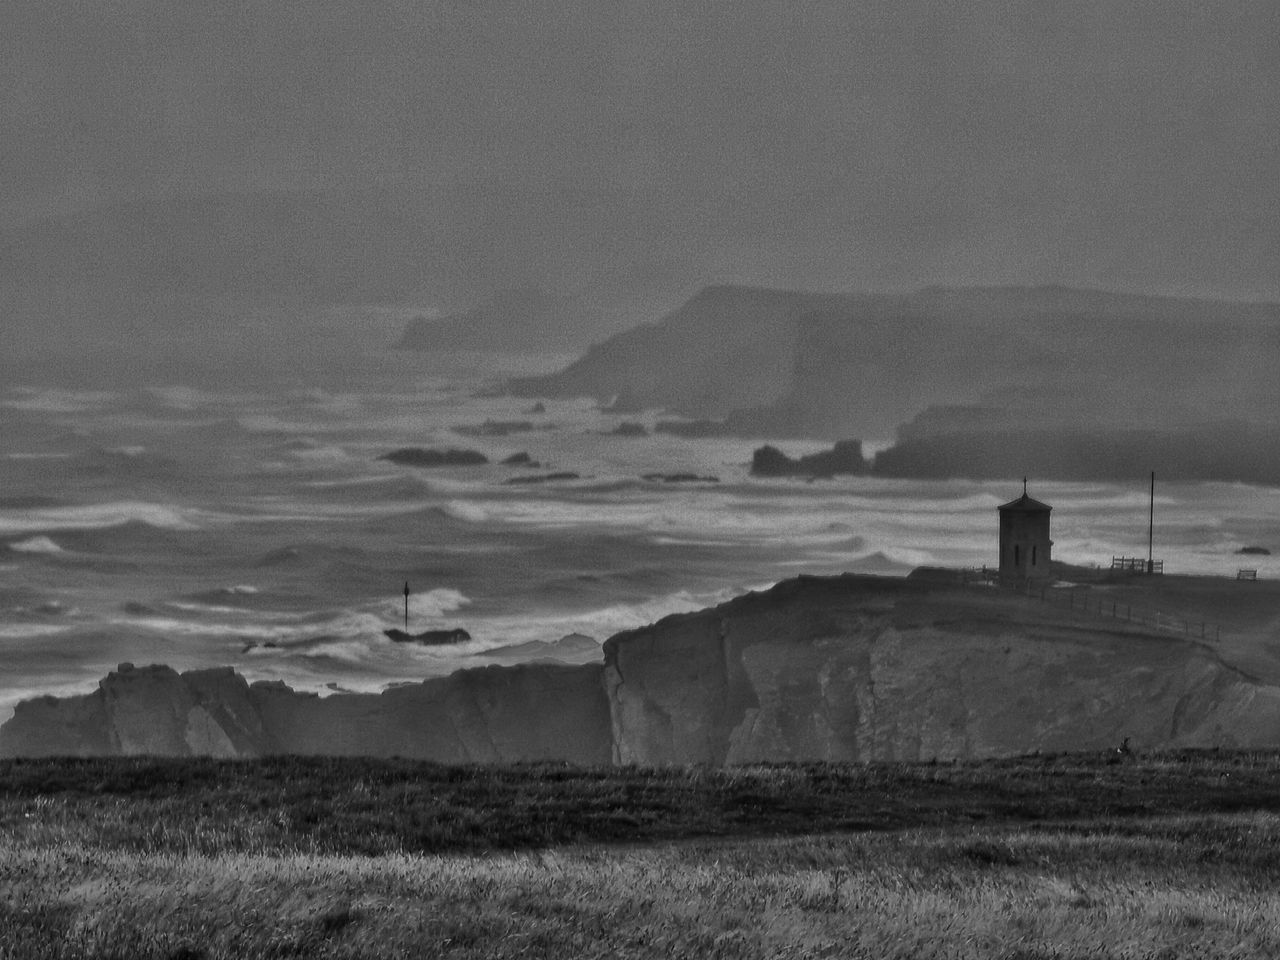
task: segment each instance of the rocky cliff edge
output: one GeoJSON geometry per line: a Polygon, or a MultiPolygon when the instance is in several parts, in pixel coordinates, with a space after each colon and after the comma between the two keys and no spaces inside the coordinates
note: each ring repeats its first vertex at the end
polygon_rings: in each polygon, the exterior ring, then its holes
{"type": "Polygon", "coordinates": [[[502,762],[555,759],[584,764],[712,764],[796,760],[866,761],[990,756],[1114,747],[1127,738],[1141,749],[1184,746],[1273,747],[1280,745],[1280,690],[1224,662],[1212,645],[1157,633],[992,587],[937,580],[845,575],[832,578],[801,577],[707,610],[670,617],[606,641],[604,664],[491,666],[370,694],[315,695],[295,692],[279,682],[248,683],[229,668],[179,674],[166,666],[120,667],[87,696],[26,700],[0,730],[0,756],[164,754],[168,755],[253,756],[272,753],[395,756],[450,762],[502,762]]]}
{"type": "Polygon", "coordinates": [[[782,759],[850,761],[999,756],[1037,751],[1091,750],[1119,745],[1128,736],[1136,747],[1280,745],[1280,688],[1259,683],[1222,661],[1212,647],[1029,599],[1000,588],[852,575],[792,580],[708,610],[667,618],[654,625],[618,635],[605,642],[605,681],[612,718],[615,763],[734,763],[782,759]]]}

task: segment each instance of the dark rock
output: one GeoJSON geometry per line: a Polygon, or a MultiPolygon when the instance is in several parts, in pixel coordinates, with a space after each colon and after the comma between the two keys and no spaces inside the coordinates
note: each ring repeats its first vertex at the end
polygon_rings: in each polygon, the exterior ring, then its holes
{"type": "Polygon", "coordinates": [[[536,403],[525,412],[536,415],[545,413],[546,409],[545,405],[540,401],[536,403]]]}
{"type": "Polygon", "coordinates": [[[1236,551],[1237,554],[1244,555],[1257,555],[1268,556],[1272,553],[1269,549],[1258,546],[1245,546],[1236,551]]]}
{"type": "Polygon", "coordinates": [[[697,420],[663,420],[656,423],[654,429],[654,433],[662,433],[689,438],[698,438],[724,436],[731,432],[729,426],[723,421],[703,419],[697,420]]]}
{"type": "Polygon", "coordinates": [[[149,666],[111,674],[92,695],[64,698],[44,697],[19,703],[12,718],[0,728],[0,757],[140,755],[248,757],[270,754],[400,757],[457,763],[558,760],[587,765],[608,764],[611,754],[611,724],[601,678],[601,663],[579,666],[548,664],[485,667],[388,689],[380,694],[337,693],[324,697],[292,690],[281,681],[247,683],[228,668],[179,674],[167,667],[149,666]]]}
{"type": "Polygon", "coordinates": [[[862,456],[861,440],[845,440],[837,442],[831,450],[803,456],[794,460],[775,447],[767,445],[754,451],[750,471],[754,476],[805,476],[862,475],[868,473],[871,464],[862,456]]]}
{"type": "Polygon", "coordinates": [[[672,483],[702,482],[713,483],[720,482],[718,476],[706,475],[700,475],[692,473],[672,473],[668,474],[658,473],[647,473],[642,475],[642,479],[655,482],[672,483]]]}
{"type": "Polygon", "coordinates": [[[487,464],[489,459],[477,451],[454,449],[441,450],[418,448],[401,448],[377,458],[401,465],[426,468],[453,466],[467,466],[487,464]]]}
{"type": "Polygon", "coordinates": [[[618,424],[610,433],[610,435],[624,437],[636,437],[647,436],[648,432],[644,425],[636,422],[625,421],[618,424]]]}
{"type": "Polygon", "coordinates": [[[464,436],[477,437],[501,437],[515,433],[530,432],[538,429],[535,424],[529,421],[501,421],[487,420],[479,425],[460,425],[452,428],[454,432],[464,436]]]}
{"type": "Polygon", "coordinates": [[[462,629],[455,629],[431,630],[414,634],[407,633],[401,630],[392,628],[384,631],[385,635],[393,641],[399,643],[412,643],[427,646],[449,645],[465,642],[472,639],[469,633],[462,629]]]}
{"type": "Polygon", "coordinates": [[[505,458],[500,462],[504,465],[513,466],[536,466],[538,462],[531,459],[530,453],[522,451],[511,455],[505,458]]]}
{"type": "Polygon", "coordinates": [[[573,472],[555,472],[547,474],[532,476],[512,477],[503,482],[507,484],[538,484],[548,482],[580,479],[580,474],[573,472]]]}

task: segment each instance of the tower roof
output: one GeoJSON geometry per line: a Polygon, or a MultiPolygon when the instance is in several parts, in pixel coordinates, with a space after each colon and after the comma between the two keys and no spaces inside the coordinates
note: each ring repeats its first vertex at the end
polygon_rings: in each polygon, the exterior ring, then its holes
{"type": "Polygon", "coordinates": [[[1027,492],[1027,480],[1024,476],[1023,483],[1023,492],[1022,496],[998,507],[998,511],[1002,512],[1007,511],[1032,513],[1037,512],[1050,512],[1052,507],[1029,496],[1027,492]]]}
{"type": "Polygon", "coordinates": [[[1048,512],[1052,510],[1051,506],[1035,499],[1025,493],[1018,498],[996,508],[1001,512],[1007,511],[1022,512],[1048,512]]]}

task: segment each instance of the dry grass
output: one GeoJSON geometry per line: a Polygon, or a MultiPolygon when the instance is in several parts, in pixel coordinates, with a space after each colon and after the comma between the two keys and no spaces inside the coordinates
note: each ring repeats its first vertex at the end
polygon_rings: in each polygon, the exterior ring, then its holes
{"type": "MultiPolygon", "coordinates": [[[[211,834],[198,844],[182,843],[183,822],[171,822],[169,843],[95,843],[93,823],[66,817],[68,795],[23,792],[23,824],[8,823],[0,847],[0,957],[240,958],[245,957],[1005,957],[1272,957],[1280,955],[1280,815],[1262,808],[1180,813],[1096,813],[1036,822],[993,819],[978,826],[958,822],[866,832],[708,838],[608,844],[595,842],[478,852],[317,852],[265,842],[257,849],[234,849],[246,836],[228,834],[224,851],[211,834]]],[[[1200,756],[1182,764],[1162,759],[1164,805],[1173,805],[1173,771],[1184,774],[1187,800],[1197,802],[1215,765],[1200,756]]],[[[1080,777],[1046,779],[1043,790],[1088,797],[1086,767],[1104,787],[1117,766],[1075,758],[1080,777]]],[[[849,769],[895,790],[897,766],[849,769]]],[[[958,784],[989,777],[994,765],[972,764],[952,768],[958,784]]],[[[768,768],[773,780],[808,782],[804,769],[768,768]]],[[[760,797],[759,773],[726,771],[723,777],[747,781],[760,797]]],[[[893,798],[870,787],[868,802],[893,805],[893,798]]],[[[690,778],[721,776],[707,771],[683,771],[690,778]]]]}

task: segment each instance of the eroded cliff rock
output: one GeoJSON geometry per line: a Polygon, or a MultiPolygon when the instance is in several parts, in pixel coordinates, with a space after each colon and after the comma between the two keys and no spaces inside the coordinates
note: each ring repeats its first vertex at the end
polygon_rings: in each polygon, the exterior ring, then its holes
{"type": "Polygon", "coordinates": [[[1186,745],[1273,746],[1280,742],[1280,689],[1256,683],[1221,661],[1210,647],[1179,638],[1143,632],[1116,621],[1070,612],[1000,590],[885,578],[848,576],[837,578],[803,578],[696,613],[669,617],[654,625],[615,636],[605,643],[605,678],[613,719],[614,761],[622,763],[732,763],[762,760],[881,760],[995,756],[1030,752],[1098,749],[1116,745],[1125,737],[1146,748],[1186,745]]]}
{"type": "Polygon", "coordinates": [[[179,673],[166,666],[135,667],[124,663],[89,695],[59,699],[48,696],[19,704],[13,717],[0,730],[0,756],[94,755],[255,756],[274,753],[393,756],[453,762],[500,762],[541,759],[563,759],[586,764],[608,763],[611,753],[609,713],[600,678],[601,665],[572,666],[541,664],[468,670],[375,694],[344,694],[325,697],[296,692],[279,682],[249,684],[229,668],[179,673]]]}
{"type": "Polygon", "coordinates": [[[972,757],[1109,748],[1128,738],[1139,749],[1185,746],[1274,747],[1280,744],[1280,688],[1252,678],[1222,660],[1213,646],[988,586],[963,587],[950,574],[902,579],[876,576],[801,577],[707,610],[671,617],[606,641],[604,662],[577,666],[537,663],[467,670],[374,694],[316,695],[296,692],[279,682],[248,683],[229,668],[179,674],[167,667],[120,667],[90,696],[24,701],[0,731],[0,756],[131,754],[252,756],[270,753],[394,756],[449,762],[505,762],[553,759],[585,764],[666,764],[806,760],[858,761],[972,757]]]}

